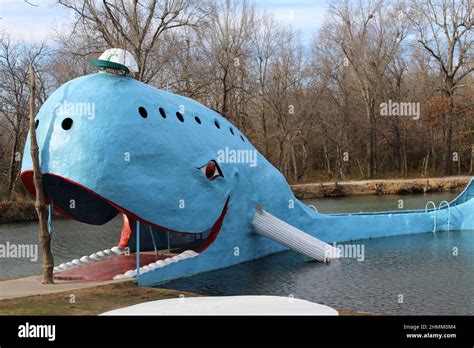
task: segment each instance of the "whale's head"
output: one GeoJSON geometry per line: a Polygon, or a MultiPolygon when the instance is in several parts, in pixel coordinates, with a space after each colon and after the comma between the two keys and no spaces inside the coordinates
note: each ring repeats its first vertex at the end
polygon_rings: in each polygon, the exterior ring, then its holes
{"type": "MultiPolygon", "coordinates": [[[[75,79],[67,83],[54,92],[41,108],[36,117],[36,130],[41,168],[46,199],[53,202],[54,207],[74,219],[91,224],[104,224],[119,213],[152,226],[158,226],[170,231],[194,233],[218,229],[223,220],[239,174],[236,167],[217,161],[218,151],[227,146],[236,149],[254,148],[237,128],[216,113],[192,100],[159,90],[130,78],[106,73],[99,73],[75,79]]],[[[21,178],[26,187],[34,193],[29,139],[25,148],[21,178]]]]}

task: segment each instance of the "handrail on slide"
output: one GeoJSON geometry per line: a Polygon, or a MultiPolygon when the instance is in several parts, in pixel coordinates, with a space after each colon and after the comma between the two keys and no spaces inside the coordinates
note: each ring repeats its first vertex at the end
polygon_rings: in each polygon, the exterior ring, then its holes
{"type": "Polygon", "coordinates": [[[431,205],[433,206],[434,218],[433,233],[436,233],[437,214],[437,209],[436,204],[432,201],[428,201],[425,206],[425,213],[429,212],[428,211],[429,205],[431,205]]]}
{"type": "Polygon", "coordinates": [[[434,218],[433,231],[431,232],[436,233],[437,225],[437,211],[441,210],[445,204],[446,208],[447,207],[448,214],[447,221],[447,231],[450,232],[450,225],[451,207],[449,202],[445,200],[441,202],[437,208],[436,205],[433,201],[428,201],[425,206],[425,213],[427,213],[430,205],[433,206],[434,218]]]}
{"type": "Polygon", "coordinates": [[[451,210],[450,203],[448,201],[444,200],[439,205],[438,210],[440,210],[443,206],[444,203],[447,207],[448,213],[447,224],[448,228],[447,230],[449,233],[450,229],[450,220],[451,210]]]}

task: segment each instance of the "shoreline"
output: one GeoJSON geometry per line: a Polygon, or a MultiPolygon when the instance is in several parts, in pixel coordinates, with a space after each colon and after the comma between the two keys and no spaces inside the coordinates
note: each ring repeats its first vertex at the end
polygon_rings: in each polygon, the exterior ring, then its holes
{"type": "MultiPolygon", "coordinates": [[[[14,201],[0,201],[0,224],[1,224],[30,221],[36,221],[38,220],[35,208],[35,205],[33,201],[29,202],[29,201],[18,202],[14,201]]],[[[56,218],[65,218],[64,216],[54,211],[52,215],[56,218]]]]}
{"type": "Polygon", "coordinates": [[[462,191],[473,177],[469,176],[453,176],[451,177],[428,178],[406,179],[394,179],[350,181],[298,184],[291,185],[293,192],[298,199],[309,199],[333,197],[359,196],[366,195],[397,195],[427,193],[458,192],[462,191]]]}
{"type": "MultiPolygon", "coordinates": [[[[311,199],[331,197],[341,197],[365,195],[389,195],[394,194],[398,195],[409,194],[443,192],[459,192],[463,190],[470,181],[471,176],[454,176],[450,177],[428,178],[406,179],[391,179],[330,182],[310,183],[289,185],[293,192],[298,199],[311,199]]],[[[0,204],[0,224],[30,221],[37,221],[37,217],[33,201],[18,202],[12,201],[2,201],[0,204]]],[[[65,218],[56,212],[53,212],[54,217],[65,218]]]]}

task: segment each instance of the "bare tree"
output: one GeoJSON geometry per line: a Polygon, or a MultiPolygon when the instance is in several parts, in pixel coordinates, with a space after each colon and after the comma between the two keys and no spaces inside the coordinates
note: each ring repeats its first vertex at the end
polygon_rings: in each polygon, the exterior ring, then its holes
{"type": "Polygon", "coordinates": [[[103,46],[121,48],[131,51],[137,61],[139,71],[136,78],[145,82],[151,81],[161,68],[158,63],[153,61],[151,56],[154,49],[158,44],[161,37],[167,30],[183,28],[189,26],[195,26],[210,13],[210,7],[207,1],[197,0],[153,0],[143,1],[103,0],[99,2],[92,0],[58,0],[58,3],[72,10],[77,16],[71,33],[68,37],[78,35],[89,38],[84,43],[97,42],[91,47],[81,46],[82,50],[74,51],[75,55],[83,56],[92,53],[97,54],[98,49],[102,50],[103,46]]]}
{"type": "Polygon", "coordinates": [[[269,85],[272,81],[269,81],[269,72],[270,66],[276,57],[275,57],[277,50],[277,39],[281,34],[281,26],[270,16],[265,14],[259,21],[262,24],[260,30],[255,30],[254,44],[255,42],[254,64],[256,64],[257,76],[257,98],[261,101],[254,104],[256,105],[255,111],[261,118],[261,122],[264,150],[265,155],[269,155],[268,121],[266,98],[264,97],[268,92],[269,85]]]}
{"type": "Polygon", "coordinates": [[[333,38],[341,47],[357,78],[358,86],[365,104],[368,124],[367,149],[367,164],[368,176],[372,178],[376,176],[378,159],[377,148],[377,110],[378,92],[390,64],[407,34],[407,29],[397,13],[401,13],[401,6],[385,0],[368,1],[360,0],[355,1],[343,0],[338,0],[330,6],[330,20],[334,27],[333,38]]]}
{"type": "Polygon", "coordinates": [[[447,99],[449,108],[443,121],[443,127],[445,131],[445,138],[443,156],[443,167],[445,176],[452,173],[452,162],[451,158],[455,101],[454,97],[457,89],[461,87],[463,79],[474,71],[473,58],[473,33],[474,23],[473,10],[474,6],[472,0],[413,0],[407,12],[407,16],[413,24],[416,30],[418,43],[427,51],[438,66],[442,92],[447,99]]]}
{"type": "Polygon", "coordinates": [[[251,42],[256,25],[256,8],[247,0],[226,0],[219,3],[212,15],[210,24],[200,38],[199,45],[203,49],[199,51],[205,60],[210,63],[210,68],[213,78],[210,94],[212,101],[212,107],[220,112],[224,116],[235,122],[240,127],[245,128],[245,120],[242,107],[245,103],[248,91],[246,84],[250,77],[247,73],[251,51],[251,42]]]}
{"type": "Polygon", "coordinates": [[[39,157],[39,149],[36,136],[35,125],[36,83],[35,78],[35,74],[32,63],[29,66],[29,83],[30,87],[29,108],[29,121],[30,143],[31,143],[30,150],[33,166],[33,180],[36,194],[35,207],[39,221],[39,240],[42,250],[42,260],[43,284],[54,284],[53,268],[54,266],[54,261],[51,250],[51,236],[48,231],[47,222],[47,216],[44,198],[42,175],[39,157]]]}
{"type": "MultiPolygon", "coordinates": [[[[7,192],[11,197],[17,179],[21,163],[21,152],[26,138],[28,119],[29,79],[28,70],[29,64],[34,63],[39,66],[46,53],[46,48],[44,44],[39,44],[31,45],[19,42],[15,42],[5,34],[0,37],[0,117],[5,123],[6,129],[11,135],[10,152],[7,176],[7,192]]],[[[44,79],[41,79],[39,96],[44,100],[46,96],[46,87],[44,84],[44,79]]]]}

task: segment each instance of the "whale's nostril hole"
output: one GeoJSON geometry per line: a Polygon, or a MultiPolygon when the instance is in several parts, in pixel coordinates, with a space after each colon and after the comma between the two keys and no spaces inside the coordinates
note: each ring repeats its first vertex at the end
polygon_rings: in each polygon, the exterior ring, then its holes
{"type": "Polygon", "coordinates": [[[234,135],[234,132],[232,127],[229,128],[231,134],[234,135]]]}
{"type": "Polygon", "coordinates": [[[144,118],[147,118],[147,112],[145,108],[140,106],[138,110],[140,115],[144,118]]]}
{"type": "Polygon", "coordinates": [[[220,129],[220,125],[218,121],[216,120],[215,119],[214,123],[217,128],[220,129]]]}
{"type": "Polygon", "coordinates": [[[198,116],[195,116],[195,121],[199,124],[201,124],[201,120],[200,119],[198,116]]]}
{"type": "Polygon", "coordinates": [[[39,124],[39,120],[36,120],[35,123],[35,129],[37,129],[39,124]]]}
{"type": "Polygon", "coordinates": [[[176,112],[176,115],[180,122],[184,122],[184,118],[182,114],[180,112],[176,112]]]}
{"type": "Polygon", "coordinates": [[[73,121],[71,118],[67,118],[63,120],[61,125],[64,130],[68,130],[72,127],[73,121]]]}

